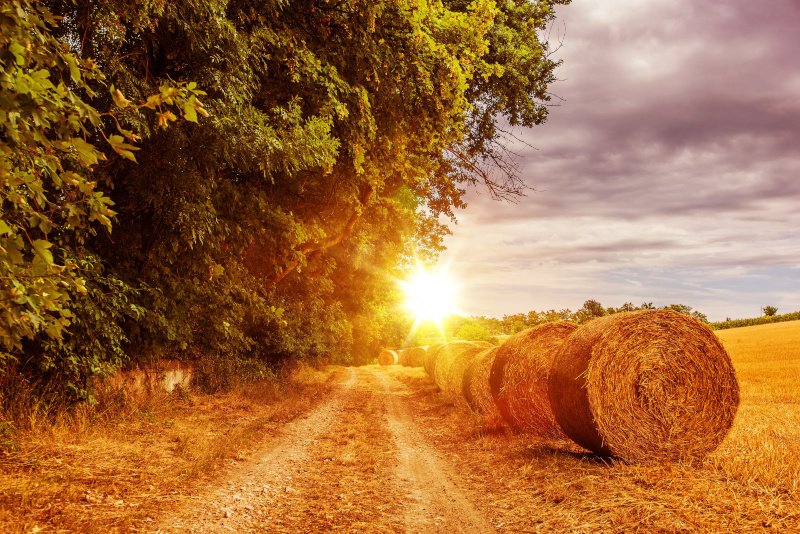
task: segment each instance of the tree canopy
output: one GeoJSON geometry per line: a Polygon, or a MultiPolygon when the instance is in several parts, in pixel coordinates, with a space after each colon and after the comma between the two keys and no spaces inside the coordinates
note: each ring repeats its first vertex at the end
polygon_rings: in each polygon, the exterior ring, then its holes
{"type": "Polygon", "coordinates": [[[266,0],[194,0],[127,2],[116,0],[20,0],[3,2],[0,24],[0,169],[2,173],[0,366],[37,378],[57,379],[84,395],[88,376],[112,370],[128,359],[164,355],[188,358],[255,358],[268,363],[287,358],[323,357],[342,362],[367,361],[381,345],[403,338],[403,324],[397,317],[396,278],[416,257],[431,261],[441,249],[446,228],[438,221],[462,206],[465,187],[483,184],[499,198],[520,194],[523,185],[508,156],[509,128],[539,124],[547,117],[548,89],[557,67],[541,34],[554,19],[554,7],[569,0],[442,0],[266,0]]]}

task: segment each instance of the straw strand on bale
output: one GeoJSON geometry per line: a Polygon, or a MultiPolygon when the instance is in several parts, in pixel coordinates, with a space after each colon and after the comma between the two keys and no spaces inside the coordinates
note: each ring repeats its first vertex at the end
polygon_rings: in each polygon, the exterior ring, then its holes
{"type": "Polygon", "coordinates": [[[548,438],[560,438],[564,437],[552,411],[548,394],[548,377],[553,360],[564,342],[576,328],[574,324],[566,322],[555,322],[542,324],[518,333],[510,337],[499,347],[489,375],[489,388],[498,410],[510,428],[548,438]]]}
{"type": "Polygon", "coordinates": [[[423,360],[423,366],[426,372],[432,380],[434,378],[436,359],[440,350],[447,344],[445,343],[441,343],[429,347],[427,351],[423,360]]]}
{"type": "Polygon", "coordinates": [[[378,357],[378,363],[382,366],[394,365],[398,364],[399,360],[398,353],[393,350],[385,349],[381,351],[378,357]]]}
{"type": "Polygon", "coordinates": [[[470,408],[475,412],[484,416],[489,426],[500,426],[502,419],[490,391],[489,382],[489,376],[499,347],[492,347],[483,351],[471,361],[464,374],[462,385],[463,395],[470,408]]]}
{"type": "Polygon", "coordinates": [[[677,461],[690,463],[698,461],[716,448],[731,428],[739,401],[738,383],[729,357],[714,333],[705,325],[693,318],[667,310],[647,310],[612,315],[594,320],[581,327],[564,344],[554,360],[549,382],[549,394],[556,418],[565,433],[579,444],[597,453],[635,462],[677,461]]]}

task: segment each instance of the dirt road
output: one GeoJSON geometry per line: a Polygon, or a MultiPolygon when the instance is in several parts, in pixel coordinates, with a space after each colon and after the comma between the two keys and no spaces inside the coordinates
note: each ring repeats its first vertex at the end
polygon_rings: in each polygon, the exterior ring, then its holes
{"type": "Polygon", "coordinates": [[[451,464],[437,451],[415,419],[414,392],[394,374],[378,367],[347,368],[332,396],[305,417],[284,426],[280,435],[267,438],[264,449],[253,460],[242,465],[220,485],[186,499],[175,513],[167,513],[152,530],[162,532],[309,532],[332,531],[355,532],[492,532],[496,530],[478,504],[480,489],[462,479],[451,464]]]}

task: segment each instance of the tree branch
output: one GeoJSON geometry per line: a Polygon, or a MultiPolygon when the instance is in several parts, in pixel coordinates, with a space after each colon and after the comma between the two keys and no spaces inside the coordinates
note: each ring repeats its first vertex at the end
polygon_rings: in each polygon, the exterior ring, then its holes
{"type": "MultiPolygon", "coordinates": [[[[369,203],[374,192],[374,188],[370,185],[364,189],[359,200],[360,204],[355,209],[339,233],[317,243],[308,243],[302,244],[296,252],[305,256],[317,255],[328,249],[338,245],[350,236],[354,230],[356,224],[363,212],[363,208],[369,203]]],[[[289,262],[270,282],[270,286],[275,286],[298,267],[300,260],[296,259],[289,262]]]]}

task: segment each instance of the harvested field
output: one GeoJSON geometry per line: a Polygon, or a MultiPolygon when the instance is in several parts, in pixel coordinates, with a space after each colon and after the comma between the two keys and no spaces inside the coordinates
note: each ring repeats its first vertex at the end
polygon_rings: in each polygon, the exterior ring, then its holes
{"type": "Polygon", "coordinates": [[[422,369],[397,366],[332,369],[287,396],[255,401],[249,396],[190,396],[174,406],[136,412],[118,425],[69,433],[56,428],[48,435],[19,442],[19,448],[0,454],[0,531],[7,532],[312,532],[633,532],[800,532],[800,322],[724,331],[720,336],[733,361],[741,385],[741,405],[732,429],[717,450],[695,464],[635,464],[589,454],[570,441],[488,430],[484,419],[465,409],[455,409],[450,398],[433,385],[422,369]]]}

